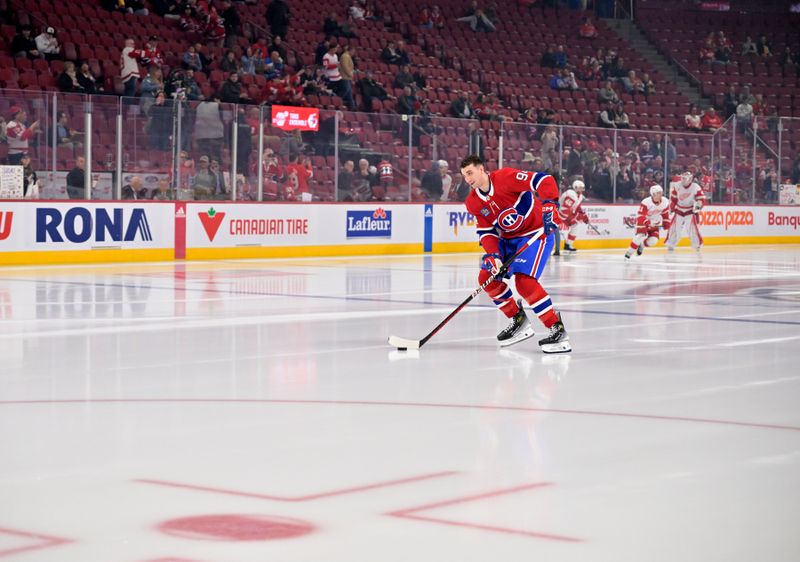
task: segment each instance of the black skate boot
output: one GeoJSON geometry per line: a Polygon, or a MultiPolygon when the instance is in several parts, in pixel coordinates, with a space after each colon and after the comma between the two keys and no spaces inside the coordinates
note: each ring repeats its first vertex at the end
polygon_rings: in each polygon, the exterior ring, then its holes
{"type": "Polygon", "coordinates": [[[551,326],[549,336],[538,341],[543,353],[563,353],[571,351],[571,347],[566,330],[561,319],[560,313],[557,313],[559,320],[551,326]]]}
{"type": "Polygon", "coordinates": [[[528,319],[523,307],[521,299],[517,301],[519,312],[511,319],[511,323],[496,336],[502,347],[509,346],[534,336],[534,331],[531,324],[528,319]]]}
{"type": "Polygon", "coordinates": [[[644,248],[644,244],[640,244],[636,251],[637,256],[641,256],[643,254],[644,248]]]}
{"type": "Polygon", "coordinates": [[[566,242],[565,241],[564,250],[566,252],[574,253],[578,251],[577,250],[573,245],[566,242]]]}

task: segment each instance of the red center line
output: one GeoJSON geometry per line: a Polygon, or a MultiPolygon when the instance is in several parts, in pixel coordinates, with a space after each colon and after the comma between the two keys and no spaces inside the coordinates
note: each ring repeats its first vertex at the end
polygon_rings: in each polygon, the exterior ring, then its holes
{"type": "Polygon", "coordinates": [[[480,524],[428,516],[418,514],[419,512],[431,510],[463,503],[478,501],[505,495],[518,493],[534,489],[554,486],[548,482],[540,482],[521,485],[463,497],[456,498],[395,511],[385,514],[393,517],[416,520],[426,522],[507,534],[511,534],[535,538],[565,542],[583,542],[579,538],[555,534],[514,528],[480,524]]]}
{"type": "Polygon", "coordinates": [[[275,501],[288,502],[302,502],[343,495],[427,480],[455,475],[456,471],[447,471],[421,475],[400,479],[358,486],[301,496],[282,496],[262,494],[229,489],[183,483],[152,479],[135,479],[134,482],[176,488],[188,489],[196,491],[215,493],[275,501]]]}
{"type": "Polygon", "coordinates": [[[0,405],[69,404],[164,403],[221,403],[244,404],[288,404],[311,405],[349,405],[436,408],[531,412],[588,416],[615,417],[662,421],[669,421],[745,427],[751,428],[796,431],[800,431],[800,426],[741,421],[698,417],[583,410],[557,409],[517,406],[474,404],[396,402],[390,401],[279,399],[228,399],[206,398],[143,398],[141,399],[64,399],[42,400],[1,400],[0,405]]]}

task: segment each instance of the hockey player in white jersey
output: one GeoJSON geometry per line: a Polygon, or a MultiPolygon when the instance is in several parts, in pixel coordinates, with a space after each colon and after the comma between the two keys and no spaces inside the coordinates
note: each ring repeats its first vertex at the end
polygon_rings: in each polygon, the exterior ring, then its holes
{"type": "Polygon", "coordinates": [[[642,200],[637,215],[636,232],[625,255],[626,260],[630,259],[634,252],[638,255],[642,254],[645,246],[654,246],[659,242],[659,229],[669,230],[670,226],[669,207],[669,202],[663,195],[663,188],[657,184],[650,187],[650,196],[642,200]]]}
{"type": "Polygon", "coordinates": [[[564,245],[564,251],[575,252],[574,243],[583,224],[588,224],[589,220],[582,207],[584,199],[585,183],[580,180],[575,180],[572,185],[572,189],[568,189],[560,196],[558,213],[560,221],[560,230],[564,231],[567,235],[564,245]]]}
{"type": "Polygon", "coordinates": [[[683,235],[684,228],[688,229],[688,234],[692,247],[698,252],[704,242],[699,230],[697,216],[705,202],[705,195],[700,185],[695,182],[692,173],[687,171],[680,175],[679,180],[671,184],[670,197],[670,210],[673,214],[671,226],[668,232],[666,243],[669,251],[673,251],[683,235]]]}

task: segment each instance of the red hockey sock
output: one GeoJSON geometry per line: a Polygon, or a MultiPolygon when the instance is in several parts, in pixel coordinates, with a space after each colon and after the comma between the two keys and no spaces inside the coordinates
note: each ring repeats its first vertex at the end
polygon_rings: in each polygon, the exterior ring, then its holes
{"type": "MultiPolygon", "coordinates": [[[[513,297],[513,293],[506,283],[499,281],[494,281],[487,286],[485,290],[487,294],[491,297],[493,301],[500,311],[504,313],[508,318],[512,318],[519,311],[519,307],[513,297]]],[[[479,284],[483,284],[491,275],[487,270],[481,270],[479,276],[479,284]]]]}
{"type": "Polygon", "coordinates": [[[558,321],[558,317],[553,309],[552,302],[548,294],[536,279],[526,275],[518,274],[515,276],[516,282],[516,287],[521,296],[532,306],[533,310],[537,315],[542,323],[548,328],[558,321]]]}

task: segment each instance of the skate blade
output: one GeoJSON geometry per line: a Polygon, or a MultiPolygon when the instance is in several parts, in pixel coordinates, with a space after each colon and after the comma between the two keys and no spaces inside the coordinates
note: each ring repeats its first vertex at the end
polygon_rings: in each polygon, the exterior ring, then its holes
{"type": "Polygon", "coordinates": [[[564,353],[571,352],[572,349],[568,339],[558,342],[550,344],[544,344],[540,346],[542,351],[549,354],[564,353]]]}
{"type": "Polygon", "coordinates": [[[512,338],[505,340],[499,342],[500,347],[507,347],[525,340],[530,338],[534,335],[534,331],[530,323],[524,330],[517,335],[512,338]]]}

